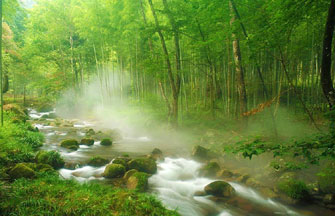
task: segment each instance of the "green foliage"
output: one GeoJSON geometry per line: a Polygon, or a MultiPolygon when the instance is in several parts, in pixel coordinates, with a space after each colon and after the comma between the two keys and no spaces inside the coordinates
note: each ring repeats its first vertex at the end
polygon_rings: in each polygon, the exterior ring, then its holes
{"type": "Polygon", "coordinates": [[[59,179],[58,174],[39,174],[37,180],[32,180],[20,179],[11,184],[11,189],[5,192],[0,191],[0,208],[3,214],[8,215],[14,213],[20,215],[110,215],[137,215],[141,216],[154,215],[160,216],[169,215],[179,215],[175,212],[167,210],[152,196],[131,191],[116,189],[110,186],[95,184],[80,184],[73,181],[66,181],[59,179]]]}
{"type": "Polygon", "coordinates": [[[317,174],[318,176],[318,183],[320,188],[322,192],[327,193],[335,193],[335,166],[333,161],[332,163],[330,163],[317,174]]]}
{"type": "Polygon", "coordinates": [[[284,193],[291,198],[298,200],[307,201],[310,197],[308,188],[304,182],[296,179],[285,179],[287,180],[280,181],[278,184],[278,189],[282,192],[284,193]]]}
{"type": "Polygon", "coordinates": [[[41,163],[50,165],[54,168],[56,169],[61,168],[63,167],[65,163],[64,160],[59,153],[60,152],[54,151],[47,151],[49,152],[43,151],[39,151],[41,152],[38,152],[35,158],[37,163],[41,163]]]}
{"type": "Polygon", "coordinates": [[[112,141],[111,140],[106,138],[106,139],[101,140],[101,143],[100,144],[104,146],[111,146],[112,145],[112,141]]]}

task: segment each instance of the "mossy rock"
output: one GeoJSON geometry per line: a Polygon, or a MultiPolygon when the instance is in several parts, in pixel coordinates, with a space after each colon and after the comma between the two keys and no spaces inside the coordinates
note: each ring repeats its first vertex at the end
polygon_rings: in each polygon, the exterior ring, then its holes
{"type": "Polygon", "coordinates": [[[92,136],[96,134],[94,130],[91,128],[87,130],[85,134],[87,135],[85,136],[92,136]]]}
{"type": "Polygon", "coordinates": [[[41,119],[48,119],[49,117],[49,115],[47,114],[45,114],[41,116],[41,119]]]}
{"type": "Polygon", "coordinates": [[[53,167],[48,164],[36,164],[35,169],[35,171],[42,172],[51,172],[55,171],[53,167]]]}
{"type": "Polygon", "coordinates": [[[135,169],[130,169],[132,170],[128,170],[124,175],[123,178],[126,180],[128,180],[129,176],[130,177],[137,172],[139,172],[135,169]]]}
{"type": "Polygon", "coordinates": [[[148,181],[149,175],[146,173],[140,172],[136,172],[127,179],[127,188],[133,190],[135,190],[141,192],[145,192],[148,188],[148,181]]]}
{"type": "Polygon", "coordinates": [[[316,174],[318,175],[318,183],[320,190],[324,193],[331,194],[335,194],[335,163],[331,163],[326,166],[326,167],[322,169],[320,173],[316,174]]]}
{"type": "Polygon", "coordinates": [[[192,157],[195,159],[202,161],[206,160],[210,160],[210,159],[214,158],[214,153],[213,153],[208,149],[204,147],[198,145],[194,147],[192,151],[192,157]]]}
{"type": "Polygon", "coordinates": [[[141,172],[150,173],[148,174],[153,174],[157,172],[157,166],[155,160],[148,158],[137,158],[139,159],[134,159],[128,162],[128,165],[129,169],[135,169],[141,172]]]}
{"type": "Polygon", "coordinates": [[[24,122],[30,118],[28,116],[24,109],[20,106],[16,104],[7,104],[3,106],[3,110],[5,111],[14,113],[16,118],[24,122]]]}
{"type": "Polygon", "coordinates": [[[219,173],[220,169],[220,165],[216,162],[211,162],[207,163],[202,169],[201,167],[200,173],[202,176],[211,177],[215,177],[218,171],[219,173]]]}
{"type": "Polygon", "coordinates": [[[125,174],[126,170],[124,166],[120,164],[110,164],[108,165],[107,165],[104,171],[103,176],[107,178],[116,178],[121,177],[125,174]]]}
{"type": "Polygon", "coordinates": [[[77,150],[79,148],[79,144],[77,140],[73,139],[69,139],[67,140],[63,140],[60,145],[61,147],[73,150],[77,150]]]}
{"type": "Polygon", "coordinates": [[[235,195],[235,189],[228,183],[224,181],[215,181],[205,186],[205,188],[204,189],[207,195],[212,195],[218,197],[231,197],[235,195]]]}
{"type": "Polygon", "coordinates": [[[23,163],[18,163],[20,164],[16,164],[15,167],[10,170],[9,173],[8,173],[11,179],[26,178],[31,178],[35,177],[35,171],[28,166],[23,163]]]}
{"type": "Polygon", "coordinates": [[[63,168],[65,163],[63,159],[60,154],[56,151],[39,151],[36,156],[35,159],[36,162],[38,163],[47,164],[51,166],[56,169],[63,168]]]}
{"type": "Polygon", "coordinates": [[[119,164],[123,165],[126,169],[127,171],[128,169],[128,163],[131,159],[132,158],[122,157],[117,157],[119,158],[115,158],[112,162],[114,164],[119,164]]]}
{"type": "Polygon", "coordinates": [[[310,200],[310,196],[308,188],[304,182],[293,178],[288,179],[282,180],[277,183],[278,189],[281,192],[287,196],[295,200],[302,201],[306,201],[310,200]]]}
{"type": "Polygon", "coordinates": [[[100,144],[104,146],[111,146],[112,144],[112,140],[107,138],[106,139],[102,139],[100,144]]]}
{"type": "Polygon", "coordinates": [[[97,156],[92,158],[91,158],[89,162],[88,161],[88,165],[96,167],[100,167],[105,165],[109,163],[109,160],[107,159],[102,158],[102,157],[97,156]]]}
{"type": "Polygon", "coordinates": [[[81,140],[80,144],[83,145],[91,146],[94,145],[94,139],[89,138],[85,138],[81,140]]]}

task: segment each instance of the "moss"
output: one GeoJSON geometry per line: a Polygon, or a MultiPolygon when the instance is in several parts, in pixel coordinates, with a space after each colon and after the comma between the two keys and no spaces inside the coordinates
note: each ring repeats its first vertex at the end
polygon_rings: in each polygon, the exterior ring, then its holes
{"type": "Polygon", "coordinates": [[[16,166],[9,171],[9,175],[11,179],[26,178],[31,178],[35,177],[35,173],[34,170],[27,166],[23,163],[18,163],[20,164],[14,165],[16,166]]]}
{"type": "Polygon", "coordinates": [[[140,192],[145,192],[148,188],[148,180],[149,176],[147,173],[139,172],[134,172],[127,180],[127,187],[128,189],[132,189],[136,190],[140,192]]]}
{"type": "Polygon", "coordinates": [[[322,192],[326,193],[335,194],[335,163],[329,163],[324,169],[323,168],[319,174],[318,172],[318,183],[320,188],[322,192]]]}
{"type": "Polygon", "coordinates": [[[309,196],[308,188],[304,182],[292,178],[290,179],[283,180],[278,182],[278,187],[279,191],[283,193],[289,197],[296,200],[300,200],[305,201],[310,199],[310,194],[309,196]]]}
{"type": "Polygon", "coordinates": [[[85,145],[91,146],[94,145],[94,139],[89,138],[85,138],[81,140],[80,144],[85,145]]]}
{"type": "Polygon", "coordinates": [[[56,151],[47,151],[49,152],[43,151],[39,151],[36,156],[35,159],[37,163],[41,163],[50,165],[51,166],[56,169],[58,169],[64,167],[65,162],[64,161],[60,154],[56,151]]]}
{"type": "Polygon", "coordinates": [[[135,169],[130,169],[132,170],[128,170],[124,175],[123,178],[126,180],[128,180],[129,176],[130,177],[137,172],[139,172],[135,169]]]}
{"type": "Polygon", "coordinates": [[[200,173],[204,176],[211,177],[215,177],[217,172],[221,171],[220,170],[220,167],[218,163],[216,162],[210,162],[206,164],[200,171],[200,173]]]}
{"type": "Polygon", "coordinates": [[[122,177],[124,174],[126,170],[124,166],[120,164],[110,164],[108,165],[107,165],[104,171],[103,176],[107,178],[115,178],[122,177]]]}
{"type": "Polygon", "coordinates": [[[228,183],[224,181],[216,181],[211,183],[206,186],[205,185],[204,191],[205,189],[206,194],[215,196],[220,197],[230,197],[234,195],[235,193],[235,191],[233,187],[228,183]]]}
{"type": "Polygon", "coordinates": [[[115,158],[112,162],[114,164],[119,164],[123,165],[126,169],[126,170],[130,169],[128,167],[128,162],[132,159],[123,157],[117,157],[119,158],[115,158]]]}
{"type": "Polygon", "coordinates": [[[150,173],[148,174],[153,174],[157,172],[157,167],[156,163],[153,159],[147,158],[138,158],[140,159],[135,159],[131,160],[128,164],[129,169],[135,169],[141,172],[150,173]]]}
{"type": "Polygon", "coordinates": [[[101,140],[101,143],[100,144],[104,146],[111,146],[112,145],[112,141],[109,139],[108,138],[101,140]]]}
{"type": "Polygon", "coordinates": [[[88,165],[96,167],[99,167],[109,163],[109,160],[105,159],[101,157],[97,156],[98,157],[92,157],[88,163],[88,165]]]}
{"type": "Polygon", "coordinates": [[[60,145],[61,147],[73,150],[77,150],[79,148],[79,144],[77,140],[71,139],[67,139],[69,140],[63,140],[60,145]]]}
{"type": "Polygon", "coordinates": [[[95,131],[91,128],[86,131],[86,136],[91,136],[95,135],[95,131]]]}

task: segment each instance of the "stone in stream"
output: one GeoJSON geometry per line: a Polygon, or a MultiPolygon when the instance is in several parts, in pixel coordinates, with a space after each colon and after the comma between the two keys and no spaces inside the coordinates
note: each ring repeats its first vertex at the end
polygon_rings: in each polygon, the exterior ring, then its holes
{"type": "Polygon", "coordinates": [[[122,177],[126,171],[125,167],[123,165],[119,164],[110,164],[108,165],[107,165],[104,171],[103,176],[107,178],[115,178],[122,177]]]}
{"type": "Polygon", "coordinates": [[[49,165],[56,169],[58,169],[64,167],[65,162],[64,161],[60,154],[56,151],[39,151],[35,157],[35,161],[38,163],[48,164],[49,165]]]}
{"type": "Polygon", "coordinates": [[[212,195],[216,197],[231,197],[235,195],[235,189],[228,183],[224,181],[215,181],[205,186],[205,188],[204,189],[207,195],[212,195]]]}
{"type": "Polygon", "coordinates": [[[141,172],[144,172],[150,174],[155,174],[157,171],[157,166],[155,160],[148,158],[137,158],[139,159],[134,159],[128,162],[128,165],[129,169],[135,169],[141,172]]]}
{"type": "Polygon", "coordinates": [[[73,139],[69,139],[67,140],[63,140],[60,144],[61,147],[73,150],[77,150],[79,148],[79,144],[77,140],[73,139]]]}
{"type": "Polygon", "coordinates": [[[87,130],[85,134],[87,135],[85,136],[91,136],[95,135],[95,131],[91,128],[87,130]]]}
{"type": "Polygon", "coordinates": [[[220,170],[220,165],[216,162],[210,162],[205,165],[205,166],[200,169],[200,175],[207,177],[216,177],[217,172],[221,171],[220,170]]]}
{"type": "Polygon", "coordinates": [[[106,138],[104,139],[102,139],[100,145],[107,146],[111,146],[112,145],[112,141],[110,139],[106,138]]]}
{"type": "Polygon", "coordinates": [[[11,179],[26,178],[31,178],[35,177],[35,171],[25,164],[23,163],[18,163],[20,164],[16,164],[14,168],[13,168],[9,171],[9,175],[11,179]]]}
{"type": "Polygon", "coordinates": [[[208,149],[204,147],[198,145],[194,147],[192,151],[192,157],[195,159],[202,161],[209,160],[213,158],[214,158],[214,153],[212,152],[208,149]]]}
{"type": "Polygon", "coordinates": [[[126,184],[128,189],[135,190],[140,191],[138,192],[143,192],[147,190],[148,188],[148,180],[149,176],[147,173],[139,172],[135,172],[134,174],[130,176],[127,180],[127,184],[126,184]]]}
{"type": "Polygon", "coordinates": [[[157,148],[156,148],[150,153],[152,154],[148,155],[148,158],[153,158],[151,159],[157,160],[163,158],[163,154],[161,150],[157,148]]]}
{"type": "Polygon", "coordinates": [[[225,169],[221,169],[218,173],[217,171],[217,177],[222,178],[232,178],[230,177],[234,176],[233,172],[230,171],[225,169]]]}
{"type": "Polygon", "coordinates": [[[92,157],[88,163],[88,165],[96,167],[100,167],[105,165],[109,163],[110,160],[102,158],[103,157],[95,156],[97,157],[92,157]]]}
{"type": "Polygon", "coordinates": [[[81,138],[80,144],[83,145],[91,146],[94,145],[94,139],[88,138],[83,138],[82,140],[81,138]]]}
{"type": "Polygon", "coordinates": [[[123,178],[126,180],[128,180],[129,176],[130,177],[137,172],[139,172],[135,169],[130,169],[132,170],[128,170],[124,175],[123,178]]]}
{"type": "Polygon", "coordinates": [[[117,157],[119,158],[115,158],[112,162],[114,164],[119,164],[123,165],[126,169],[127,170],[129,170],[128,163],[128,162],[132,160],[131,158],[125,157],[117,157]]]}

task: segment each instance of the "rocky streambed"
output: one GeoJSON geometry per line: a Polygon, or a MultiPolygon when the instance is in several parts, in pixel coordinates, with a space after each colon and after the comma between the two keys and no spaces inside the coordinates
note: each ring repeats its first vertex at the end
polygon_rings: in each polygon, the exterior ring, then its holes
{"type": "Polygon", "coordinates": [[[275,198],[276,194],[272,188],[262,187],[260,183],[247,175],[222,168],[222,163],[217,159],[213,159],[208,150],[199,146],[194,148],[192,158],[189,148],[172,143],[164,143],[158,138],[148,135],[135,135],[113,128],[99,128],[100,122],[95,120],[63,119],[57,118],[54,111],[39,113],[34,110],[30,110],[30,115],[32,122],[46,136],[45,145],[40,149],[48,151],[53,150],[60,152],[65,160],[65,167],[59,170],[60,175],[66,179],[74,179],[80,182],[97,181],[104,184],[112,184],[117,186],[155,194],[164,204],[167,208],[175,209],[182,215],[198,216],[209,215],[303,215],[333,215],[332,211],[312,206],[308,208],[304,205],[285,205],[275,198]],[[255,185],[256,190],[249,186],[255,185]]]}

